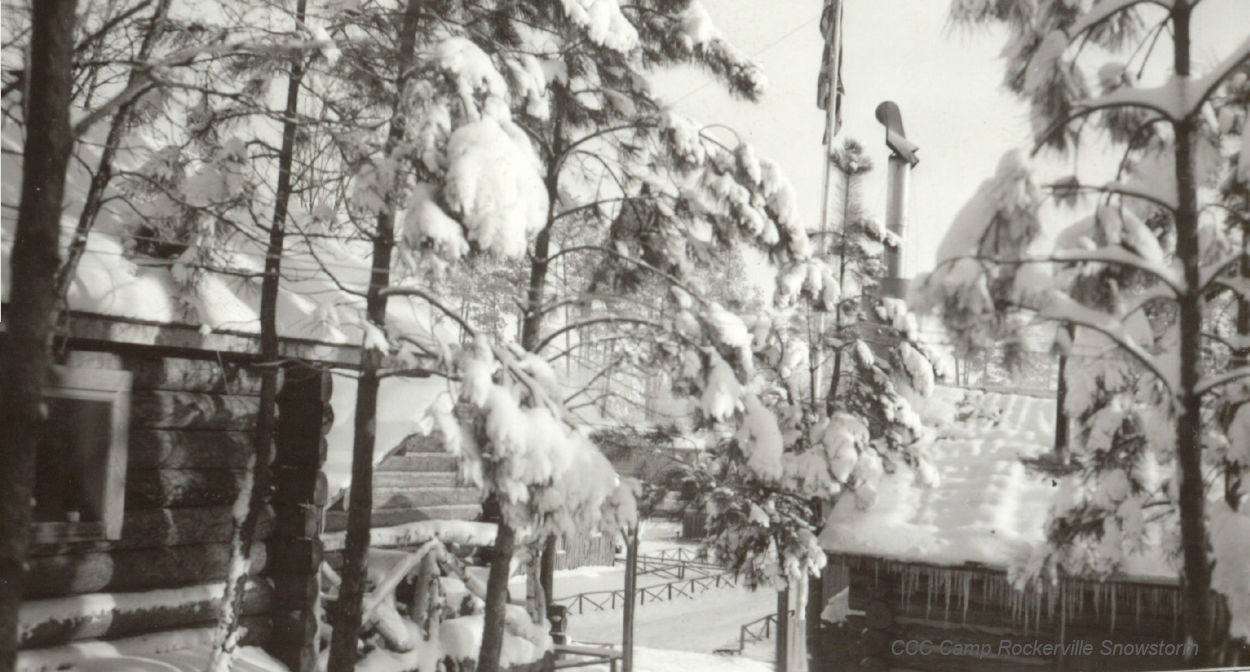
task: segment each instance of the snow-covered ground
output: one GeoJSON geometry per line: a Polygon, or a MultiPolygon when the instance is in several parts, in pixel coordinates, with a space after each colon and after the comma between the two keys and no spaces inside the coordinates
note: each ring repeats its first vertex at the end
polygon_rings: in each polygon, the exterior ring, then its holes
{"type": "MultiPolygon", "coordinates": [[[[701,593],[694,599],[679,598],[673,601],[649,602],[638,606],[635,616],[636,668],[639,672],[697,671],[704,670],[748,671],[769,669],[773,654],[771,641],[749,644],[741,657],[713,654],[713,650],[738,647],[740,626],[776,611],[776,593],[768,588],[750,592],[744,588],[720,588],[701,593]]],[[[620,589],[624,584],[624,565],[611,567],[584,567],[556,572],[554,591],[556,598],[587,592],[620,589]]],[[[576,642],[619,645],[622,639],[623,609],[569,615],[569,636],[576,642]]],[[[641,532],[640,552],[647,554],[680,546],[695,548],[696,544],[679,541],[681,524],[667,521],[647,521],[641,532]]],[[[672,577],[644,574],[639,576],[639,587],[673,582],[672,577]]],[[[514,595],[525,591],[524,578],[519,576],[510,584],[514,595]]]]}

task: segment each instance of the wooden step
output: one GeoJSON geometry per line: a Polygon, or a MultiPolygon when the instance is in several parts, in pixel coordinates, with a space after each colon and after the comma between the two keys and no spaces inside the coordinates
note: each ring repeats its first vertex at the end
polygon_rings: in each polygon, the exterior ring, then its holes
{"type": "Polygon", "coordinates": [[[375,491],[379,488],[397,488],[420,489],[435,487],[452,487],[469,485],[460,482],[457,472],[419,472],[397,471],[377,471],[373,477],[373,484],[375,491]]]}
{"type": "MultiPolygon", "coordinates": [[[[374,510],[371,517],[371,527],[388,527],[423,520],[437,519],[456,520],[473,520],[480,512],[480,506],[474,505],[452,505],[374,510]]],[[[325,532],[338,532],[346,529],[347,513],[340,511],[327,511],[325,515],[325,532]]]]}
{"type": "Polygon", "coordinates": [[[409,487],[375,487],[373,493],[373,506],[374,510],[393,508],[416,508],[429,506],[475,504],[480,503],[480,491],[473,487],[427,487],[416,489],[409,487]]]}
{"type": "Polygon", "coordinates": [[[382,460],[375,468],[375,472],[386,471],[433,472],[458,471],[458,458],[452,454],[429,452],[419,452],[417,453],[391,455],[382,460]]]}

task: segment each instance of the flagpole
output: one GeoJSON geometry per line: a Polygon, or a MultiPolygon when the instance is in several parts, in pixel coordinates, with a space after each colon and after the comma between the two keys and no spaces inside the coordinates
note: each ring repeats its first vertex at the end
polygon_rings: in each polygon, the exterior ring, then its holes
{"type": "Polygon", "coordinates": [[[835,15],[830,22],[825,37],[825,47],[830,53],[830,65],[828,76],[829,97],[826,107],[826,119],[824,136],[822,140],[823,150],[823,182],[820,232],[823,246],[828,231],[829,207],[834,136],[838,133],[840,122],[838,116],[839,84],[842,49],[843,0],[832,0],[836,5],[834,11],[835,15]]]}

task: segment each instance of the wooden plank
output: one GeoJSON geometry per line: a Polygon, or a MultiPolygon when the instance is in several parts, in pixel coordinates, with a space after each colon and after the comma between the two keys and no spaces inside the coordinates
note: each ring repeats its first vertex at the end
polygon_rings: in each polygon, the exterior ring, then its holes
{"type": "Polygon", "coordinates": [[[131,401],[131,429],[206,429],[248,431],[254,428],[259,402],[258,397],[188,392],[143,391],[133,393],[131,401]]]}
{"type": "MultiPolygon", "coordinates": [[[[224,579],[230,560],[230,545],[223,543],[65,555],[30,558],[23,588],[24,600],[87,593],[145,590],[162,587],[203,583],[224,579]]],[[[254,546],[250,572],[257,575],[264,569],[267,559],[265,543],[258,543],[254,546]]]]}
{"type": "MultiPolygon", "coordinates": [[[[192,626],[214,621],[219,611],[224,581],[196,586],[129,593],[109,593],[26,601],[21,606],[19,616],[19,646],[26,648],[49,647],[87,639],[102,638],[109,639],[172,628],[192,626]]],[[[274,586],[269,579],[250,579],[246,588],[241,614],[246,615],[268,613],[274,608],[274,586]]]]}
{"type": "Polygon", "coordinates": [[[234,431],[174,429],[138,429],[130,431],[128,469],[195,469],[214,468],[241,469],[245,467],[251,449],[252,433],[234,431]]]}
{"type": "Polygon", "coordinates": [[[178,469],[174,470],[161,469],[157,470],[137,470],[128,472],[125,496],[126,510],[135,510],[166,508],[185,508],[229,505],[233,503],[240,488],[245,474],[243,470],[217,469],[178,469]]]}
{"type": "Polygon", "coordinates": [[[98,351],[73,351],[68,354],[67,365],[73,368],[101,368],[127,370],[133,375],[133,390],[154,390],[256,395],[260,392],[260,377],[238,362],[206,359],[189,359],[156,354],[121,353],[98,351]]]}
{"type": "MultiPolygon", "coordinates": [[[[230,506],[174,509],[165,508],[127,511],[124,518],[121,538],[117,540],[93,540],[77,542],[63,542],[32,545],[27,555],[33,557],[100,552],[169,546],[196,545],[229,541],[233,522],[230,506]]],[[[266,510],[258,522],[258,539],[269,538],[276,523],[272,511],[266,510]]]]}

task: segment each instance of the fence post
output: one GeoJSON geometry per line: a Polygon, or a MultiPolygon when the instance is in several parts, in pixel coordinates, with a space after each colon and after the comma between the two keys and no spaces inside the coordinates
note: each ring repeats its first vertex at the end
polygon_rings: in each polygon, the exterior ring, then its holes
{"type": "Polygon", "coordinates": [[[622,672],[633,672],[634,632],[634,597],[637,590],[638,549],[639,543],[637,524],[624,531],[627,551],[627,560],[625,575],[623,627],[622,638],[622,651],[621,666],[622,672]]]}

